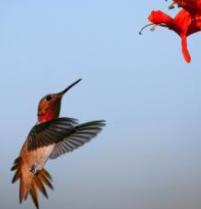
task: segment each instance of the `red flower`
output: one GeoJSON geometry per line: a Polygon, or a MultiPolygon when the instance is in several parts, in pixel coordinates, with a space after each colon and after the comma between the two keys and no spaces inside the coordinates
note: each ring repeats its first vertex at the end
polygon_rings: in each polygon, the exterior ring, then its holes
{"type": "Polygon", "coordinates": [[[173,18],[163,12],[159,10],[157,11],[152,11],[148,18],[151,23],[153,23],[149,25],[160,25],[158,26],[169,28],[169,29],[174,31],[175,32],[180,36],[181,40],[182,49],[182,53],[187,63],[188,63],[191,61],[191,57],[187,47],[187,36],[191,35],[191,34],[201,30],[201,24],[200,25],[197,23],[201,23],[201,22],[197,20],[200,18],[200,16],[197,16],[198,19],[194,18],[192,20],[192,17],[190,13],[183,9],[173,18]]]}

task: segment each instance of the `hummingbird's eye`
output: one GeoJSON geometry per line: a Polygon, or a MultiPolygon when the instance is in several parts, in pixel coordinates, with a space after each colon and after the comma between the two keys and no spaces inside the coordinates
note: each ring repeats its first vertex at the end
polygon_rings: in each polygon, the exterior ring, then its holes
{"type": "Polygon", "coordinates": [[[53,96],[49,95],[46,97],[46,101],[49,101],[53,98],[51,97],[53,96]]]}

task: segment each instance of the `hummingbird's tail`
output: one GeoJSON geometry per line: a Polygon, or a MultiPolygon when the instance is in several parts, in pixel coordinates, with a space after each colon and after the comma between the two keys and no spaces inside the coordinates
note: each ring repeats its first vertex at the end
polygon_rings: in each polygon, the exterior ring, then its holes
{"type": "Polygon", "coordinates": [[[12,168],[11,169],[13,172],[15,169],[15,173],[14,176],[12,180],[12,183],[14,183],[18,180],[20,180],[19,197],[20,204],[22,201],[27,199],[28,195],[30,194],[34,204],[35,204],[36,208],[39,209],[38,196],[38,189],[47,199],[48,197],[48,195],[46,190],[45,185],[49,187],[51,189],[53,189],[52,182],[51,184],[52,179],[50,175],[44,168],[41,170],[40,170],[34,175],[30,170],[26,169],[22,169],[22,162],[21,158],[17,158],[14,162],[14,164],[12,168]]]}

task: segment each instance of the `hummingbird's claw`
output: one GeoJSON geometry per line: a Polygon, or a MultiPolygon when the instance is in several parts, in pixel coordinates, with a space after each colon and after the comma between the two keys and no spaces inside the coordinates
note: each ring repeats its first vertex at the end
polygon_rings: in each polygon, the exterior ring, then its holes
{"type": "Polygon", "coordinates": [[[38,172],[37,165],[36,164],[32,165],[32,166],[29,171],[35,176],[38,172]]]}

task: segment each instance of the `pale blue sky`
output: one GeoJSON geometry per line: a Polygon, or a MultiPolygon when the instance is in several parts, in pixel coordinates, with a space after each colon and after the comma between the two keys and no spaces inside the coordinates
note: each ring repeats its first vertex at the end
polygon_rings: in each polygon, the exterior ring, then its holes
{"type": "Polygon", "coordinates": [[[192,63],[188,66],[184,61],[180,51],[180,41],[176,34],[167,30],[158,28],[155,32],[144,31],[143,37],[138,35],[139,29],[147,23],[146,17],[152,9],[162,9],[172,14],[176,12],[167,10],[168,3],[164,1],[103,0],[99,1],[86,0],[86,1],[77,0],[71,1],[61,0],[9,1],[0,1],[0,63],[1,75],[0,79],[1,99],[0,120],[1,132],[0,161],[0,208],[5,209],[15,208],[28,209],[34,208],[32,202],[28,201],[21,206],[18,203],[18,184],[11,185],[12,174],[9,170],[23,143],[30,129],[36,121],[37,104],[41,97],[48,93],[60,91],[75,80],[81,77],[83,81],[69,92],[63,100],[61,115],[78,118],[81,122],[97,119],[107,119],[107,126],[101,134],[90,143],[76,151],[58,159],[47,163],[47,168],[54,178],[55,192],[49,191],[49,201],[41,197],[40,204],[42,209],[68,208],[75,209],[201,209],[201,168],[200,164],[201,154],[201,101],[200,97],[201,87],[201,34],[198,33],[189,38],[189,47],[192,57],[192,63]]]}

